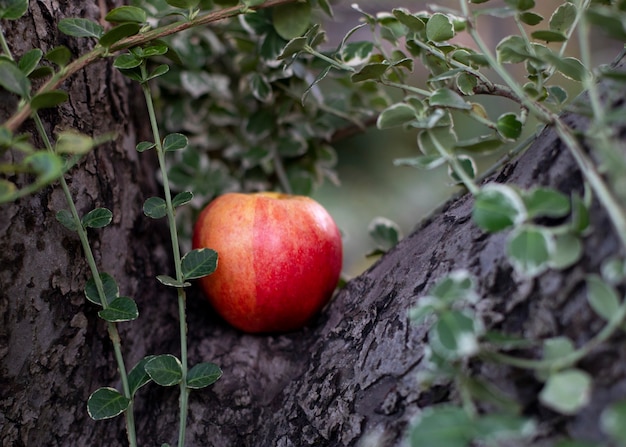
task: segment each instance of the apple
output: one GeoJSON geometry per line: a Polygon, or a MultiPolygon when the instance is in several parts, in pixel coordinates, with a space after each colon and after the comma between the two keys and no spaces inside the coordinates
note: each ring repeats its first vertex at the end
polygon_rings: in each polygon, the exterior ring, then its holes
{"type": "Polygon", "coordinates": [[[271,192],[249,193],[228,193],[218,197],[203,209],[194,227],[193,248],[210,248],[218,251],[218,266],[214,273],[199,280],[202,288],[215,310],[234,327],[250,333],[285,332],[301,328],[328,302],[337,284],[342,266],[342,250],[341,235],[332,217],[319,203],[308,197],[271,192]]]}

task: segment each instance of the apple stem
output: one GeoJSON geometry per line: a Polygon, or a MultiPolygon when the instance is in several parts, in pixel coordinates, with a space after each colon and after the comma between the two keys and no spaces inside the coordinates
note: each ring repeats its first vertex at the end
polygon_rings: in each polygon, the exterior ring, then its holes
{"type": "MultiPolygon", "coordinates": [[[[142,87],[145,97],[159,164],[162,176],[168,221],[172,246],[176,278],[179,283],[183,283],[184,279],[181,266],[181,256],[176,225],[175,212],[172,201],[164,153],[150,89],[147,82],[143,82],[142,87]]],[[[180,383],[179,416],[179,434],[178,447],[184,447],[187,421],[189,389],[187,387],[187,373],[188,369],[187,348],[186,298],[184,287],[177,287],[179,316],[181,363],[182,379],[180,383]]],[[[145,76],[145,63],[140,67],[145,76]]]]}

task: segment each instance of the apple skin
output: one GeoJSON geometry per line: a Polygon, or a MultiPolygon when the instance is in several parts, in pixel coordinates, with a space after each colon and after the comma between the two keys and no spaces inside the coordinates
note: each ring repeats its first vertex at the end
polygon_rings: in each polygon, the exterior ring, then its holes
{"type": "Polygon", "coordinates": [[[342,266],[342,249],[341,234],[329,213],[318,203],[309,197],[269,192],[247,194],[227,193],[210,202],[201,213],[194,227],[193,248],[212,248],[218,252],[218,266],[214,273],[199,280],[202,288],[215,310],[234,327],[250,333],[285,332],[301,328],[328,302],[337,284],[342,266]]]}

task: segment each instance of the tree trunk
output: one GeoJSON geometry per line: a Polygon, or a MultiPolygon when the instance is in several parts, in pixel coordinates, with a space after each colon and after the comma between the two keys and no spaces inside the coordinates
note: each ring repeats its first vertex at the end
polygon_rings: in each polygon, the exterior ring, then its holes
{"type": "MultiPolygon", "coordinates": [[[[0,377],[0,444],[17,446],[86,445],[125,445],[123,418],[105,422],[94,422],[87,415],[86,402],[90,393],[101,386],[116,386],[118,379],[109,338],[95,306],[85,302],[83,290],[90,273],[77,236],[55,221],[56,211],[68,208],[60,188],[55,185],[14,203],[2,206],[0,220],[0,377]]],[[[55,111],[42,111],[41,115],[49,134],[69,127],[94,136],[109,132],[117,134],[115,141],[99,146],[66,177],[80,213],[84,214],[99,205],[113,211],[113,224],[102,230],[89,230],[98,265],[117,279],[122,293],[136,298],[143,314],[141,320],[151,325],[122,324],[122,344],[130,368],[147,351],[176,348],[176,344],[167,342],[176,328],[176,301],[155,284],[154,276],[165,271],[167,233],[157,230],[141,211],[144,199],[159,193],[154,175],[155,163],[150,156],[140,155],[133,149],[138,139],[133,116],[146,117],[145,108],[130,102],[137,93],[130,89],[131,84],[106,61],[98,61],[63,85],[71,100],[55,111]]],[[[99,21],[102,15],[96,3],[67,1],[31,1],[28,15],[17,21],[1,23],[16,59],[31,48],[41,48],[45,53],[59,44],[66,44],[75,55],[84,54],[93,44],[93,40],[68,38],[57,31],[56,25],[62,17],[84,17],[99,21]]],[[[4,121],[16,108],[5,93],[1,101],[0,120],[4,121]]],[[[34,134],[34,126],[28,122],[22,130],[34,134]]],[[[109,2],[109,8],[121,5],[122,1],[109,2]]]]}
{"type": "MultiPolygon", "coordinates": [[[[601,260],[622,250],[616,236],[600,206],[592,213],[594,231],[585,241],[585,258],[564,272],[549,271],[533,281],[516,277],[504,254],[505,234],[487,235],[474,226],[470,218],[472,198],[466,194],[448,202],[364,274],[350,282],[308,328],[285,335],[244,335],[225,325],[194,289],[188,301],[190,365],[205,361],[216,362],[225,374],[212,388],[191,393],[187,446],[303,446],[402,445],[409,422],[425,407],[457,398],[446,385],[420,391],[415,376],[422,368],[426,327],[411,324],[407,312],[436,280],[455,269],[466,268],[478,277],[484,315],[489,324],[511,333],[537,339],[563,334],[582,344],[603,326],[585,303],[583,276],[598,271],[601,260]]],[[[90,275],[77,237],[54,220],[57,211],[66,207],[60,190],[52,187],[2,208],[0,223],[0,314],[4,317],[0,329],[0,439],[3,445],[126,445],[122,418],[95,423],[86,414],[88,395],[100,386],[119,386],[110,342],[94,305],[85,302],[83,288],[90,275]]],[[[70,103],[43,116],[49,130],[70,126],[87,133],[117,131],[116,141],[97,148],[68,178],[81,213],[101,205],[113,210],[114,224],[90,233],[100,266],[118,280],[122,293],[138,300],[140,319],[119,326],[128,369],[146,354],[178,353],[178,333],[174,293],[155,282],[155,274],[168,273],[169,236],[141,214],[144,199],[158,194],[152,159],[133,150],[145,123],[134,124],[132,117],[144,114],[145,106],[131,103],[132,87],[103,60],[67,82],[70,103]]],[[[621,335],[597,350],[580,364],[596,379],[591,403],[577,416],[563,417],[542,408],[536,400],[539,384],[531,374],[507,368],[478,364],[472,367],[523,402],[526,413],[538,420],[541,434],[532,445],[550,445],[562,435],[594,441],[603,439],[597,423],[602,407],[623,395],[626,384],[626,350],[621,335]]],[[[490,180],[523,186],[550,185],[567,194],[582,189],[582,180],[575,163],[551,130],[546,132],[533,147],[490,180]]],[[[46,50],[64,40],[53,27],[63,15],[100,19],[100,11],[93,5],[83,8],[68,1],[32,1],[29,18],[13,24],[7,33],[17,56],[35,45],[46,50]]],[[[178,390],[148,385],[137,394],[136,419],[140,446],[176,441],[178,390]]],[[[83,52],[88,41],[66,40],[77,55],[83,52]]],[[[580,118],[570,118],[573,126],[585,125],[580,118]]]]}

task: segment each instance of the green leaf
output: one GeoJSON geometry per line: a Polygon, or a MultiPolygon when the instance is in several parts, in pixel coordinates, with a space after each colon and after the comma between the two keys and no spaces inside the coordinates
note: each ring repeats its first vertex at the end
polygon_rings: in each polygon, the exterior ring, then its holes
{"type": "Polygon", "coordinates": [[[534,39],[546,42],[564,42],[568,39],[563,33],[550,30],[539,30],[531,33],[531,37],[534,39]]]}
{"type": "Polygon", "coordinates": [[[61,224],[71,231],[77,231],[79,228],[70,211],[64,209],[57,212],[55,217],[61,224]]]}
{"type": "Polygon", "coordinates": [[[618,445],[626,445],[626,401],[622,400],[614,403],[607,407],[602,413],[600,419],[600,423],[602,430],[610,436],[618,445]]]}
{"type": "Polygon", "coordinates": [[[426,35],[429,40],[435,42],[441,42],[446,41],[454,37],[455,34],[454,25],[451,19],[447,15],[440,13],[434,13],[429,19],[426,25],[426,35]]]}
{"type": "Polygon", "coordinates": [[[54,91],[43,92],[33,97],[30,102],[31,109],[34,111],[46,108],[52,108],[68,100],[68,95],[65,91],[59,90],[52,90],[54,91]]]}
{"type": "Polygon", "coordinates": [[[171,5],[171,6],[183,9],[189,9],[197,7],[200,2],[200,0],[166,0],[167,4],[171,5]]]}
{"type": "Polygon", "coordinates": [[[371,63],[366,65],[362,67],[360,71],[352,75],[351,78],[352,82],[362,82],[362,81],[379,79],[390,67],[389,63],[383,62],[381,63],[371,63]]]}
{"type": "Polygon", "coordinates": [[[554,242],[551,234],[545,229],[541,227],[531,226],[521,226],[511,233],[507,241],[506,251],[508,256],[514,267],[518,272],[527,277],[533,277],[541,273],[547,269],[549,260],[554,249],[554,242]]]}
{"type": "Polygon", "coordinates": [[[156,146],[155,143],[150,142],[146,141],[142,141],[136,145],[136,150],[139,152],[143,152],[147,150],[149,150],[155,147],[156,146]]]}
{"type": "Polygon", "coordinates": [[[352,42],[348,43],[342,47],[340,54],[343,61],[350,64],[358,64],[367,61],[370,57],[374,48],[373,42],[367,41],[359,41],[357,42],[352,42]]]}
{"type": "Polygon", "coordinates": [[[152,197],[147,199],[144,203],[143,207],[143,211],[145,215],[154,219],[162,218],[167,215],[167,208],[166,201],[159,197],[152,197]]]}
{"type": "Polygon", "coordinates": [[[452,304],[457,301],[462,300],[472,303],[477,301],[478,297],[475,291],[475,281],[471,274],[465,270],[456,270],[441,279],[429,290],[428,295],[436,298],[447,304],[452,304]]]}
{"type": "MultiPolygon", "coordinates": [[[[102,282],[104,295],[106,302],[110,303],[119,296],[119,288],[114,278],[109,273],[100,273],[99,275],[102,282]]],[[[88,300],[97,305],[101,305],[101,301],[94,278],[90,278],[85,285],[85,295],[88,300]]]]}
{"type": "Polygon", "coordinates": [[[603,261],[601,267],[601,278],[611,285],[617,285],[624,281],[626,277],[626,265],[623,258],[616,257],[608,258],[603,261]]]}
{"type": "Polygon", "coordinates": [[[311,19],[311,6],[310,2],[299,2],[287,4],[279,5],[273,8],[272,13],[272,21],[274,28],[280,37],[286,40],[289,40],[303,35],[309,27],[311,19]]]}
{"type": "Polygon", "coordinates": [[[19,19],[25,14],[28,9],[28,0],[3,0],[0,4],[0,19],[13,20],[19,19]]]}
{"type": "Polygon", "coordinates": [[[136,391],[151,381],[150,377],[145,370],[145,364],[156,356],[152,355],[148,355],[142,359],[139,363],[132,368],[128,375],[128,379],[130,394],[133,397],[136,391]]]}
{"type": "Polygon", "coordinates": [[[475,223],[484,230],[490,232],[496,232],[520,223],[526,219],[527,213],[522,199],[519,195],[516,190],[506,185],[491,183],[484,186],[476,196],[472,216],[475,223]]]}
{"type": "Polygon", "coordinates": [[[402,237],[402,232],[399,225],[389,219],[382,217],[375,217],[370,223],[368,227],[368,233],[375,243],[377,248],[383,252],[385,252],[394,247],[402,237]]]}
{"type": "Polygon", "coordinates": [[[0,86],[8,91],[16,94],[23,98],[27,98],[30,94],[31,85],[26,75],[18,67],[15,63],[7,60],[0,60],[0,86]]]}
{"type": "Polygon", "coordinates": [[[184,191],[179,193],[172,199],[172,203],[173,207],[178,207],[184,205],[188,203],[193,199],[193,194],[188,191],[184,191]]]}
{"type": "Polygon", "coordinates": [[[393,8],[392,12],[396,19],[405,26],[413,32],[420,32],[426,28],[425,24],[423,20],[416,15],[410,13],[407,9],[403,8],[393,8]]]}
{"type": "Polygon", "coordinates": [[[592,379],[586,372],[575,369],[572,369],[551,374],[539,396],[541,402],[546,406],[556,411],[566,415],[571,415],[576,413],[589,402],[592,384],[592,379]]]}
{"type": "Polygon", "coordinates": [[[533,12],[524,12],[519,15],[520,20],[524,23],[531,26],[534,26],[538,24],[542,21],[543,21],[543,16],[540,15],[533,12]]]}
{"type": "Polygon", "coordinates": [[[407,104],[401,103],[397,103],[382,111],[378,117],[377,122],[377,127],[380,129],[384,129],[399,126],[416,119],[417,115],[414,108],[407,104]]]}
{"type": "Polygon", "coordinates": [[[213,384],[222,376],[222,371],[215,363],[205,362],[196,365],[190,369],[187,375],[187,388],[194,389],[201,389],[213,384]]]}
{"type": "Polygon", "coordinates": [[[137,7],[131,6],[120,6],[108,12],[105,18],[106,21],[116,23],[124,23],[129,22],[141,24],[147,22],[147,16],[146,12],[142,9],[137,7]]]}
{"type": "Polygon", "coordinates": [[[535,1],[533,0],[505,0],[505,3],[519,11],[526,11],[531,9],[535,7],[535,1]]]}
{"type": "Polygon", "coordinates": [[[556,269],[564,269],[570,267],[581,259],[583,252],[583,246],[581,240],[577,235],[567,233],[554,236],[554,250],[549,261],[549,267],[556,269]]]}
{"type": "Polygon", "coordinates": [[[66,46],[61,45],[54,48],[49,51],[44,55],[45,59],[53,63],[62,68],[66,66],[69,62],[72,56],[70,51],[66,46]]]}
{"type": "Polygon", "coordinates": [[[141,28],[139,24],[130,22],[121,24],[111,29],[99,38],[99,42],[102,46],[107,48],[112,46],[115,43],[127,37],[137,34],[141,28]]]}
{"type": "Polygon", "coordinates": [[[148,81],[155,78],[163,75],[168,72],[170,68],[169,65],[165,64],[161,64],[151,71],[145,80],[146,81],[148,81]]]}
{"type": "Polygon", "coordinates": [[[490,153],[502,147],[503,143],[500,139],[491,135],[481,135],[481,136],[462,141],[458,141],[454,147],[460,150],[477,154],[485,154],[490,153]]]}
{"type": "Polygon", "coordinates": [[[49,182],[58,178],[63,174],[64,162],[58,155],[45,151],[37,151],[23,160],[38,174],[38,180],[41,182],[49,182]]]}
{"type": "Polygon", "coordinates": [[[277,58],[279,60],[283,60],[295,55],[304,49],[307,43],[307,37],[297,37],[290,40],[285,46],[277,58]]]}
{"type": "Polygon", "coordinates": [[[572,196],[572,212],[571,223],[570,225],[573,231],[579,234],[584,234],[589,230],[590,226],[590,221],[589,210],[587,206],[582,198],[581,198],[576,194],[572,196]]]}
{"type": "Polygon", "coordinates": [[[82,155],[87,153],[94,147],[95,143],[93,138],[87,135],[70,130],[71,131],[63,131],[58,134],[55,146],[55,151],[60,154],[67,154],[82,155]]]}
{"type": "Polygon", "coordinates": [[[582,63],[581,61],[573,57],[561,57],[558,55],[550,52],[545,55],[547,60],[564,76],[575,81],[582,82],[586,77],[591,76],[589,72],[582,63]]]}
{"type": "Polygon", "coordinates": [[[216,251],[208,248],[203,248],[190,251],[181,260],[182,273],[185,280],[201,278],[210,274],[216,270],[218,262],[218,255],[216,251]]]}
{"type": "Polygon", "coordinates": [[[473,439],[474,427],[474,421],[470,419],[467,413],[460,407],[449,405],[441,405],[437,406],[424,408],[410,432],[410,440],[412,446],[426,447],[467,447],[473,439]]]}
{"type": "Polygon", "coordinates": [[[621,304],[620,300],[616,291],[613,287],[597,275],[589,275],[586,277],[587,289],[587,300],[594,311],[601,317],[608,321],[612,319],[617,312],[621,304]]]}
{"type": "Polygon", "coordinates": [[[159,275],[156,277],[158,281],[164,285],[171,287],[180,288],[188,287],[192,284],[188,282],[183,282],[179,281],[172,277],[168,275],[159,275]]]}
{"type": "Polygon", "coordinates": [[[115,417],[122,413],[129,407],[131,400],[122,395],[123,394],[112,388],[106,387],[96,390],[89,398],[87,403],[88,415],[94,420],[102,420],[115,417]]]}
{"type": "Polygon", "coordinates": [[[522,196],[528,213],[528,218],[545,217],[551,217],[555,218],[567,216],[570,211],[570,201],[567,196],[553,189],[538,187],[531,190],[522,196]]]}
{"type": "Polygon", "coordinates": [[[185,135],[178,133],[173,133],[166,136],[163,141],[163,148],[164,152],[169,152],[179,150],[187,147],[188,143],[188,139],[185,135]]]}
{"type": "Polygon", "coordinates": [[[523,62],[531,56],[528,51],[527,42],[520,36],[512,35],[506,37],[499,42],[496,48],[497,55],[497,59],[500,64],[511,64],[523,62]]]}
{"type": "Polygon", "coordinates": [[[521,135],[523,124],[519,119],[516,114],[510,112],[501,115],[498,119],[496,124],[498,132],[503,137],[508,140],[516,140],[521,135]]]}
{"type": "Polygon", "coordinates": [[[41,59],[43,54],[42,50],[36,48],[28,51],[21,57],[18,63],[18,68],[27,76],[31,74],[35,69],[39,63],[41,59]]]}
{"type": "MultiPolygon", "coordinates": [[[[462,154],[457,156],[458,164],[462,171],[464,171],[467,176],[472,179],[476,177],[477,168],[473,158],[467,155],[462,154]]],[[[455,169],[450,164],[448,167],[448,174],[455,184],[463,184],[463,181],[455,169]]]]}
{"type": "Polygon", "coordinates": [[[468,358],[477,353],[479,348],[478,340],[476,336],[476,329],[473,319],[459,311],[453,310],[448,310],[439,314],[439,317],[429,333],[429,340],[432,348],[439,354],[449,359],[468,358]]]}
{"type": "Polygon", "coordinates": [[[105,208],[97,208],[87,213],[81,220],[82,225],[86,228],[102,228],[106,226],[111,222],[112,218],[112,213],[109,209],[105,208]]]}
{"type": "Polygon", "coordinates": [[[131,53],[125,53],[118,56],[114,61],[113,66],[119,69],[129,69],[137,67],[141,65],[143,61],[141,58],[131,53]]]}
{"type": "Polygon", "coordinates": [[[115,323],[135,320],[138,316],[138,311],[137,306],[134,300],[128,297],[118,297],[113,300],[106,309],[103,309],[98,312],[99,317],[109,322],[115,323]]]}
{"type": "Polygon", "coordinates": [[[179,384],[182,380],[182,366],[179,360],[175,356],[168,354],[158,355],[146,362],[145,367],[146,372],[155,383],[162,386],[171,386],[179,384]]]}
{"type": "Polygon", "coordinates": [[[433,92],[433,93],[429,99],[430,106],[435,107],[454,108],[452,109],[470,110],[472,109],[472,105],[466,101],[457,93],[450,89],[446,88],[442,88],[433,92]]]}
{"type": "Polygon", "coordinates": [[[423,131],[418,134],[418,146],[421,152],[425,155],[434,155],[441,156],[440,148],[446,150],[455,146],[457,141],[456,139],[456,135],[451,127],[443,126],[445,127],[438,127],[423,131]]]}
{"type": "Polygon", "coordinates": [[[93,37],[98,39],[104,34],[104,28],[99,24],[91,20],[82,18],[64,18],[59,21],[58,28],[61,32],[69,36],[76,37],[93,37]]]}
{"type": "Polygon", "coordinates": [[[555,337],[544,340],[543,345],[543,360],[557,360],[562,359],[570,355],[575,351],[575,347],[573,343],[569,338],[560,336],[562,337],[555,337]]]}
{"type": "Polygon", "coordinates": [[[547,87],[549,94],[550,99],[557,104],[564,104],[568,97],[568,94],[566,90],[559,86],[553,85],[555,86],[549,86],[547,87]]]}
{"type": "MultiPolygon", "coordinates": [[[[505,445],[508,440],[518,440],[529,439],[529,436],[535,433],[535,425],[533,421],[517,415],[503,412],[497,413],[490,413],[479,416],[475,422],[476,437],[484,441],[485,445],[505,445]]],[[[499,393],[499,390],[494,391],[499,393]]]]}
{"type": "Polygon", "coordinates": [[[576,19],[577,13],[577,8],[575,4],[567,2],[562,4],[555,10],[550,19],[550,30],[562,33],[566,33],[571,27],[574,23],[576,19]]]}
{"type": "Polygon", "coordinates": [[[478,79],[474,75],[467,73],[460,73],[456,78],[456,85],[460,92],[464,95],[469,96],[474,94],[474,90],[478,84],[478,79]]]}

